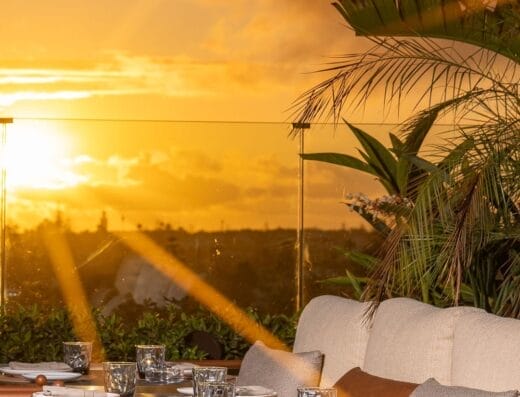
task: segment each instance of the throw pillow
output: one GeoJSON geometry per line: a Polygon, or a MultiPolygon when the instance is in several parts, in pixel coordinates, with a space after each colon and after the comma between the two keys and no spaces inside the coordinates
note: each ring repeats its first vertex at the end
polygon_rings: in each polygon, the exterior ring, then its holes
{"type": "Polygon", "coordinates": [[[409,397],[429,397],[433,396],[440,397],[518,397],[518,391],[492,392],[470,388],[457,386],[448,386],[442,385],[434,379],[430,378],[425,382],[417,387],[409,397]]]}
{"type": "Polygon", "coordinates": [[[337,381],[333,387],[337,389],[337,393],[338,397],[409,397],[412,392],[419,386],[417,384],[399,381],[383,378],[369,374],[356,367],[345,374],[337,381]]]}
{"type": "Polygon", "coordinates": [[[272,389],[281,397],[292,397],[297,395],[297,388],[303,386],[310,387],[319,386],[320,374],[323,358],[321,352],[317,351],[294,353],[271,349],[258,340],[247,352],[244,357],[241,366],[237,379],[237,386],[257,385],[272,389]]]}

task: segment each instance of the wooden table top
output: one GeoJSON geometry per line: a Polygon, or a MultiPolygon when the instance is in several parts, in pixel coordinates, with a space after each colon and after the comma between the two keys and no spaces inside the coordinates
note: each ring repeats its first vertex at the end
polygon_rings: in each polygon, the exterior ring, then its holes
{"type": "MultiPolygon", "coordinates": [[[[19,377],[0,375],[0,397],[29,397],[35,392],[42,391],[42,388],[34,383],[19,377]]],[[[178,384],[160,385],[150,384],[143,380],[138,380],[136,391],[134,397],[155,397],[178,396],[184,396],[177,392],[177,387],[186,386],[191,386],[191,382],[189,381],[178,384]]],[[[66,382],[64,386],[89,390],[97,390],[104,391],[102,365],[100,364],[92,364],[90,374],[81,376],[78,380],[71,382],[66,382]]],[[[205,360],[201,361],[188,361],[198,365],[209,366],[224,366],[228,368],[230,372],[237,371],[240,367],[241,360],[205,360]]]]}

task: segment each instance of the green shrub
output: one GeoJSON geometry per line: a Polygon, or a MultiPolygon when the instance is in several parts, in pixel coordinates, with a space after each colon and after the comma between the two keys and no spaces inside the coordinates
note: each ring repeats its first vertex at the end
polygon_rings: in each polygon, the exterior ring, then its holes
{"type": "MultiPolygon", "coordinates": [[[[214,336],[223,345],[225,359],[241,358],[250,346],[249,342],[235,332],[222,320],[204,308],[200,308],[188,314],[175,304],[171,304],[161,311],[144,311],[135,321],[129,321],[116,314],[103,316],[98,309],[93,312],[100,338],[103,344],[106,360],[132,360],[135,356],[135,344],[161,343],[166,346],[167,360],[192,359],[204,359],[205,353],[187,345],[185,339],[194,330],[206,331],[214,336]]],[[[0,315],[0,362],[19,361],[31,362],[46,361],[60,361],[62,357],[62,341],[78,339],[74,332],[70,317],[64,308],[44,308],[34,305],[29,307],[18,306],[0,315]]],[[[274,314],[261,315],[255,309],[247,309],[246,313],[258,323],[264,326],[290,346],[294,340],[297,317],[274,314]]]]}
{"type": "Polygon", "coordinates": [[[0,345],[0,362],[7,362],[12,360],[33,362],[61,360],[62,355],[62,341],[73,340],[74,335],[70,318],[65,310],[56,308],[44,309],[34,305],[29,307],[20,307],[0,315],[0,337],[2,341],[0,345]]]}

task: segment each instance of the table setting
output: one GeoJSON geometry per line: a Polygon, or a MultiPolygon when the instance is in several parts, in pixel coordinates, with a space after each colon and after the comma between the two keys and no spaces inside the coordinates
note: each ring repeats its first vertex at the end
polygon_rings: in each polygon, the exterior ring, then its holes
{"type": "Polygon", "coordinates": [[[272,390],[259,386],[236,386],[234,377],[228,375],[226,367],[204,366],[198,366],[186,363],[176,364],[171,366],[164,361],[165,353],[165,345],[136,345],[136,355],[137,371],[140,377],[148,383],[153,384],[185,383],[191,379],[193,384],[190,386],[178,386],[176,391],[182,395],[194,395],[197,397],[210,397],[214,396],[225,397],[275,397],[276,393],[272,390]]]}
{"type": "Polygon", "coordinates": [[[63,362],[51,362],[29,363],[14,361],[9,362],[7,366],[0,367],[0,372],[7,376],[1,380],[8,382],[19,383],[23,380],[33,382],[39,386],[43,386],[53,381],[55,385],[61,386],[66,382],[70,382],[78,380],[89,373],[92,351],[92,342],[63,342],[63,362]]]}
{"type": "Polygon", "coordinates": [[[28,394],[32,393],[32,397],[129,397],[140,394],[161,396],[166,395],[205,397],[277,397],[276,391],[259,385],[236,385],[236,377],[228,374],[228,367],[208,366],[199,366],[192,363],[179,363],[165,361],[165,345],[136,345],[135,361],[106,361],[100,364],[94,364],[95,368],[91,370],[92,342],[63,342],[63,362],[51,362],[29,363],[13,361],[6,365],[0,367],[2,375],[1,383],[13,383],[26,382],[28,394]]]}

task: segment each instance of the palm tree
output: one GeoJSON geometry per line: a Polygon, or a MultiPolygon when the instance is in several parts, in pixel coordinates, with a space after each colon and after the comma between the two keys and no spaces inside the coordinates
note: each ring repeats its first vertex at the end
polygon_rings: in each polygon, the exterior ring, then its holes
{"type": "Polygon", "coordinates": [[[390,36],[394,37],[417,36],[457,40],[480,46],[509,57],[516,62],[520,62],[520,4],[514,0],[398,0],[394,1],[380,0],[365,1],[353,0],[340,0],[332,3],[358,35],[365,36],[390,36]]]}
{"type": "MultiPolygon", "coordinates": [[[[346,55],[325,69],[331,76],[302,95],[296,102],[299,123],[308,123],[326,115],[338,120],[344,105],[352,107],[361,106],[380,87],[384,88],[384,100],[397,106],[411,93],[420,93],[418,103],[425,99],[429,105],[407,119],[400,127],[405,141],[422,125],[450,117],[454,124],[443,144],[433,148],[426,158],[413,151],[401,153],[416,169],[421,170],[421,178],[410,179],[407,194],[414,195],[413,206],[402,222],[396,222],[389,233],[364,294],[365,298],[378,301],[387,296],[406,295],[441,304],[472,301],[474,305],[501,314],[520,317],[520,95],[518,82],[519,64],[518,50],[520,41],[518,33],[520,19],[515,5],[498,0],[493,10],[480,9],[482,15],[493,13],[495,19],[487,19],[483,27],[491,33],[482,36],[481,47],[459,47],[451,43],[425,38],[416,39],[369,37],[375,45],[364,53],[346,55]],[[428,85],[420,90],[426,78],[428,85]]],[[[380,21],[393,21],[383,25],[390,35],[411,35],[415,26],[418,34],[456,38],[468,42],[476,42],[477,38],[461,29],[454,29],[453,21],[461,21],[446,14],[438,21],[444,29],[413,25],[425,14],[410,13],[407,7],[414,4],[433,4],[437,1],[393,2],[378,0],[371,2],[343,0],[334,4],[359,33],[385,33],[380,21]],[[369,24],[366,9],[377,10],[380,20],[369,24]]],[[[468,22],[468,2],[443,1],[444,7],[466,4],[463,21],[468,22]]],[[[427,12],[438,14],[447,8],[431,9],[427,12]]]]}

